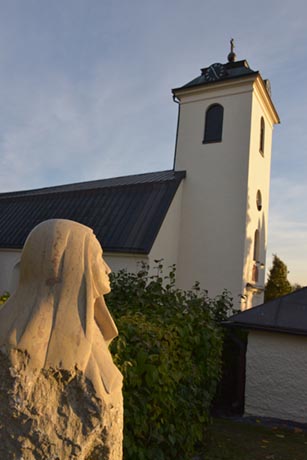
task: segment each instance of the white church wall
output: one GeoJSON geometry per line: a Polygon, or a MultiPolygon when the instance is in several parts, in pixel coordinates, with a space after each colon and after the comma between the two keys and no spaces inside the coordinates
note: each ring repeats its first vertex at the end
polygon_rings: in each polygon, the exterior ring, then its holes
{"type": "MultiPolygon", "coordinates": [[[[179,240],[181,220],[181,208],[183,183],[181,183],[170,206],[166,216],[151,250],[149,256],[149,265],[155,274],[154,268],[157,264],[154,261],[163,259],[164,272],[166,275],[169,271],[169,267],[175,264],[177,269],[178,253],[180,253],[179,240]]],[[[183,286],[177,283],[178,288],[183,286]]]]}
{"type": "Polygon", "coordinates": [[[247,299],[245,307],[248,308],[263,302],[263,291],[265,280],[265,269],[268,223],[269,194],[271,159],[272,135],[273,127],[272,118],[266,106],[264,97],[260,94],[259,85],[255,85],[255,90],[253,94],[250,147],[248,179],[248,198],[247,209],[245,259],[244,274],[243,272],[244,283],[250,283],[260,290],[254,292],[254,296],[247,299]],[[263,117],[265,125],[264,152],[260,152],[260,135],[261,117],[263,117]],[[259,230],[259,249],[256,261],[254,259],[255,230],[259,230]],[[259,190],[262,204],[261,211],[257,207],[257,194],[259,190]],[[253,279],[252,273],[255,265],[258,273],[258,279],[253,279]]]}
{"type": "Polygon", "coordinates": [[[307,342],[307,337],[278,333],[249,331],[246,361],[245,413],[245,415],[250,415],[272,417],[304,423],[307,423],[306,402],[307,364],[306,356],[307,342]]]}
{"type": "Polygon", "coordinates": [[[114,253],[104,252],[103,256],[105,260],[110,267],[113,272],[117,272],[123,268],[129,272],[136,273],[140,268],[142,262],[148,264],[148,257],[145,255],[136,255],[130,254],[132,255],[121,253],[114,253]]]}
{"type": "Polygon", "coordinates": [[[226,85],[220,84],[208,89],[200,96],[198,92],[192,92],[181,97],[181,103],[176,160],[176,170],[187,169],[187,175],[183,188],[182,221],[178,270],[179,283],[188,288],[197,279],[203,288],[209,288],[209,295],[214,296],[222,292],[225,287],[233,293],[236,304],[243,289],[242,278],[246,224],[248,157],[250,141],[250,127],[252,96],[252,81],[236,81],[231,84],[226,85]],[[224,114],[222,142],[203,144],[205,114],[208,107],[214,103],[221,104],[224,108],[224,114]]]}

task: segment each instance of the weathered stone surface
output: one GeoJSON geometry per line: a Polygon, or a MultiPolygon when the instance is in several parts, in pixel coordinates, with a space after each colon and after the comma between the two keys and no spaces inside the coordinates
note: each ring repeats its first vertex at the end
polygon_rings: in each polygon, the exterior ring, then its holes
{"type": "Polygon", "coordinates": [[[18,350],[11,350],[9,359],[4,349],[0,353],[0,460],[66,460],[70,459],[79,460],[117,460],[122,458],[121,436],[122,430],[122,402],[119,394],[116,405],[111,401],[103,401],[97,397],[92,383],[79,370],[72,371],[56,369],[48,369],[32,370],[28,365],[29,357],[26,352],[18,350]]]}
{"type": "Polygon", "coordinates": [[[91,229],[75,222],[59,219],[54,219],[40,224],[32,230],[26,241],[21,257],[19,285],[16,291],[0,310],[0,460],[65,460],[69,459],[92,460],[122,460],[123,407],[122,396],[122,375],[113,362],[108,346],[117,333],[117,329],[104,301],[104,294],[110,292],[109,268],[102,258],[102,249],[91,229]]]}
{"type": "Polygon", "coordinates": [[[42,223],[33,229],[27,239],[22,252],[20,267],[20,280],[16,291],[0,310],[0,346],[5,345],[9,347],[27,351],[31,358],[29,365],[33,368],[60,368],[71,370],[77,366],[92,382],[98,394],[103,400],[105,393],[110,394],[122,386],[122,376],[114,364],[108,347],[113,338],[119,333],[104,301],[104,294],[110,293],[109,268],[102,259],[102,249],[91,229],[75,222],[59,219],[53,219],[42,223]]]}

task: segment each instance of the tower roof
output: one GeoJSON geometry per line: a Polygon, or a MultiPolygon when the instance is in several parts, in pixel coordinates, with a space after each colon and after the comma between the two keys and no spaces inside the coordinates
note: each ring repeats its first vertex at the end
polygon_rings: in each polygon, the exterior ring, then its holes
{"type": "Polygon", "coordinates": [[[201,69],[201,75],[182,86],[172,89],[173,97],[177,97],[179,98],[186,93],[188,94],[198,89],[202,89],[211,88],[220,83],[225,83],[237,80],[241,83],[242,79],[251,79],[251,81],[256,82],[259,89],[263,97],[266,102],[272,117],[273,124],[280,123],[280,120],[271,98],[271,88],[269,80],[263,80],[263,79],[259,71],[255,71],[250,68],[248,62],[245,60],[236,61],[235,53],[232,51],[228,56],[229,62],[224,64],[218,63],[214,63],[208,67],[201,69]]]}
{"type": "Polygon", "coordinates": [[[180,87],[173,89],[173,93],[179,90],[189,88],[205,85],[207,85],[221,81],[229,80],[237,78],[248,77],[252,75],[257,76],[259,73],[259,71],[255,71],[250,68],[248,62],[245,60],[229,62],[225,64],[215,63],[208,67],[201,69],[201,75],[195,78],[186,84],[180,87]],[[212,71],[212,79],[209,75],[211,69],[212,71]],[[219,69],[215,72],[215,68],[219,69]]]}

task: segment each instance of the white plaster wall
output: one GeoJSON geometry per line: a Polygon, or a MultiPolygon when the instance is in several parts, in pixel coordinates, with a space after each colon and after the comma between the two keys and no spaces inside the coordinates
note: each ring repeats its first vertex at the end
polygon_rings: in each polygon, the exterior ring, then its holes
{"type": "Polygon", "coordinates": [[[14,268],[19,261],[21,254],[21,250],[9,250],[1,249],[0,252],[0,295],[7,291],[11,293],[15,290],[17,285],[18,279],[18,269],[16,277],[16,269],[14,272],[14,268]]]}
{"type": "MultiPolygon", "coordinates": [[[[255,284],[260,290],[264,290],[265,276],[265,268],[267,241],[268,218],[270,179],[271,157],[273,122],[271,114],[268,110],[264,100],[259,91],[258,85],[254,85],[252,108],[250,147],[248,175],[248,199],[247,208],[246,231],[245,262],[243,276],[244,280],[244,284],[249,283],[255,284]],[[255,283],[252,279],[252,272],[254,264],[253,256],[254,246],[254,237],[256,228],[259,230],[259,248],[258,281],[255,283]],[[260,142],[260,122],[262,116],[265,122],[265,132],[264,151],[262,155],[259,150],[260,142]],[[262,198],[262,208],[260,212],[257,208],[256,199],[258,189],[260,190],[262,198]]],[[[251,295],[246,305],[247,308],[263,303],[263,291],[251,295]]]]}
{"type": "Polygon", "coordinates": [[[248,162],[252,103],[252,80],[239,83],[209,87],[200,94],[189,94],[181,96],[181,104],[175,169],[185,169],[188,173],[183,185],[182,216],[178,270],[178,282],[184,287],[189,288],[197,279],[203,288],[208,289],[210,296],[214,296],[226,288],[231,291],[237,304],[242,290],[242,278],[246,224],[248,162]],[[213,103],[220,103],[224,108],[223,137],[220,143],[202,144],[206,109],[213,103]]]}
{"type": "Polygon", "coordinates": [[[148,257],[145,255],[138,255],[140,256],[135,255],[110,253],[104,252],[103,256],[107,263],[110,267],[113,272],[117,272],[122,269],[126,269],[129,272],[135,273],[140,270],[141,264],[143,262],[148,264],[148,257]]]}
{"type": "MultiPolygon", "coordinates": [[[[184,180],[179,186],[166,216],[151,250],[149,256],[149,262],[152,269],[157,265],[154,261],[163,259],[164,274],[168,274],[170,265],[175,264],[177,268],[178,254],[180,252],[179,241],[181,218],[182,192],[184,180]]],[[[183,287],[178,284],[177,284],[178,287],[183,287]]]]}
{"type": "MultiPolygon", "coordinates": [[[[175,170],[186,169],[187,175],[183,188],[182,220],[178,261],[178,283],[187,289],[196,280],[200,281],[201,286],[209,291],[210,297],[220,294],[224,288],[228,289],[233,295],[235,305],[247,308],[263,302],[262,292],[255,290],[245,291],[246,284],[252,282],[254,233],[257,227],[260,232],[260,262],[264,265],[267,239],[267,221],[269,193],[272,129],[276,117],[270,101],[262,86],[260,77],[225,82],[193,90],[189,89],[179,93],[180,103],[180,111],[175,170]],[[220,103],[224,108],[224,114],[222,142],[202,144],[206,109],[213,103],[220,103]],[[264,157],[259,153],[260,125],[261,115],[266,120],[264,157]],[[256,197],[258,188],[261,192],[263,205],[261,213],[257,210],[256,197]],[[246,294],[245,300],[240,299],[242,294],[246,294]]],[[[263,287],[265,270],[258,264],[259,280],[256,287],[263,287]]]]}
{"type": "Polygon", "coordinates": [[[253,332],[249,333],[247,350],[246,369],[245,410],[246,415],[274,417],[286,420],[291,420],[307,424],[307,337],[265,332],[253,332]]]}

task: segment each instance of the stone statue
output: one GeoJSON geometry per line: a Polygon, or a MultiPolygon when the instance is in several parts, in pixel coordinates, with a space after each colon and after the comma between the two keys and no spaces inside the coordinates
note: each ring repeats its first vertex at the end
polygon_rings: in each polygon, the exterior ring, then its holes
{"type": "Polygon", "coordinates": [[[55,459],[122,460],[122,376],[112,360],[108,345],[117,334],[117,329],[102,296],[110,291],[109,268],[103,260],[101,247],[90,228],[69,220],[55,219],[43,222],[33,229],[27,239],[21,257],[19,286],[0,311],[0,338],[2,374],[0,380],[5,382],[11,399],[7,408],[0,394],[0,412],[10,418],[10,428],[3,427],[0,414],[0,458],[5,459],[22,458],[26,460],[41,458],[55,459]],[[18,432],[18,427],[26,416],[29,427],[18,432]],[[44,388],[47,392],[43,400],[44,388]],[[9,449],[10,455],[4,455],[9,449]],[[5,451],[1,451],[1,443],[5,451]]]}

